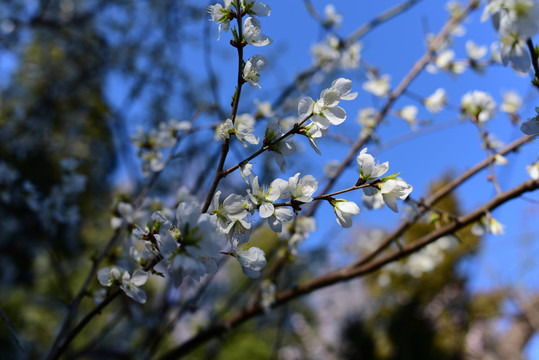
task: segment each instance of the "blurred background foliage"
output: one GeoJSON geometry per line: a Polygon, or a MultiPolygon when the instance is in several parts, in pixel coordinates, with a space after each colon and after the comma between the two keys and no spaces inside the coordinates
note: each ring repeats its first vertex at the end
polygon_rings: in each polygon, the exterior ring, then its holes
{"type": "MultiPolygon", "coordinates": [[[[129,135],[137,123],[149,128],[178,115],[186,119],[201,108],[213,122],[224,119],[215,73],[202,78],[184,67],[191,46],[206,46],[208,24],[202,26],[203,32],[192,30],[207,21],[206,2],[174,0],[101,1],[97,0],[27,0],[0,3],[0,54],[3,64],[0,79],[0,305],[3,315],[0,325],[0,359],[43,359],[97,251],[113,233],[109,224],[112,206],[121,196],[114,187],[119,162],[125,164],[134,188],[141,188],[142,180],[130,148],[129,135]]],[[[193,359],[419,359],[479,359],[489,352],[501,359],[507,359],[495,338],[492,322],[499,318],[509,297],[502,292],[471,294],[467,287],[467,278],[458,265],[477,250],[481,241],[465,228],[449,240],[433,270],[412,272],[409,258],[361,280],[335,286],[312,299],[297,300],[245,324],[224,337],[210,341],[191,355],[193,359]],[[473,331],[478,333],[476,343],[465,347],[473,331]]],[[[203,292],[193,292],[187,283],[177,291],[158,278],[144,286],[150,300],[144,307],[124,297],[114,302],[77,337],[64,357],[68,359],[138,359],[153,358],[194,331],[246,305],[258,283],[245,277],[236,264],[228,264],[225,258],[222,271],[203,292]]],[[[282,289],[329,268],[332,261],[322,247],[288,257],[295,262],[280,272],[276,281],[282,289]]],[[[196,135],[185,145],[186,154],[166,171],[170,173],[190,172],[194,158],[213,165],[217,158],[196,135]]],[[[263,228],[254,234],[251,241],[269,254],[283,253],[273,232],[263,228]]],[[[505,331],[518,326],[526,333],[512,346],[520,352],[534,331],[520,310],[505,331]]],[[[428,221],[416,225],[403,241],[410,242],[438,226],[428,221]]],[[[152,194],[157,195],[179,186],[177,177],[162,177],[152,194]]],[[[437,207],[452,214],[459,214],[458,198],[446,197],[437,207]]],[[[92,310],[98,285],[96,281],[81,306],[83,313],[92,310]]],[[[186,182],[201,188],[205,180],[192,176],[186,182]]],[[[111,264],[123,249],[119,248],[106,260],[111,264]]],[[[271,168],[268,164],[264,176],[270,177],[271,168]]],[[[269,269],[273,264],[275,256],[269,258],[269,269]]],[[[358,229],[366,234],[374,229],[358,229]]]]}

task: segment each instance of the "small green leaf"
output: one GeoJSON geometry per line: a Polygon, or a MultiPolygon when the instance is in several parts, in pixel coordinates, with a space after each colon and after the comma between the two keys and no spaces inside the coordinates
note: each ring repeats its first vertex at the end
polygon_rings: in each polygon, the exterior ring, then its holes
{"type": "Polygon", "coordinates": [[[399,175],[400,175],[400,173],[396,173],[382,178],[379,180],[382,182],[386,182],[387,180],[394,179],[399,175]]]}

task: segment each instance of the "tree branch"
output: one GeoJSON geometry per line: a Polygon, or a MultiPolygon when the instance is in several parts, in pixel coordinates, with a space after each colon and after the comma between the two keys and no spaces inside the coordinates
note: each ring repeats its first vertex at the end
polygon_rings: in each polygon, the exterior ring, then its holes
{"type": "MultiPolygon", "coordinates": [[[[292,300],[304,295],[340,282],[366,275],[375,271],[390,263],[400,259],[419,250],[429,244],[444,236],[451,234],[480,219],[487,211],[491,211],[510,200],[515,198],[527,192],[533,191],[539,188],[539,181],[531,179],[510,190],[499,195],[474,211],[424,236],[413,243],[404,246],[398,250],[381,258],[374,262],[360,266],[348,266],[285,290],[276,295],[276,299],[272,307],[277,307],[287,303],[292,300]]],[[[245,308],[230,318],[196,335],[184,343],[163,355],[159,360],[173,360],[185,355],[199,345],[236,327],[251,318],[264,312],[263,307],[257,303],[245,308]]]]}

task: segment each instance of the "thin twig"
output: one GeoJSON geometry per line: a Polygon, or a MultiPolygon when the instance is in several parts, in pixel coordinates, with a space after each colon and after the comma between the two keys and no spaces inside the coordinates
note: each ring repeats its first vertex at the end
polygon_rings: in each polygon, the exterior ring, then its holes
{"type": "MultiPolygon", "coordinates": [[[[235,45],[237,49],[238,57],[238,64],[237,83],[232,105],[231,115],[230,119],[234,124],[238,109],[242,87],[244,83],[243,75],[243,47],[244,47],[242,15],[240,3],[236,0],[235,2],[236,10],[236,17],[238,28],[237,27],[238,35],[238,39],[239,43],[235,45]]],[[[226,158],[229,150],[230,138],[226,138],[223,142],[221,149],[221,154],[212,185],[207,195],[201,211],[203,213],[207,212],[214,194],[216,191],[220,181],[223,177],[222,174],[226,158]]]]}
{"type": "Polygon", "coordinates": [[[18,348],[24,353],[24,349],[15,331],[15,330],[6,314],[4,312],[0,306],[0,316],[6,324],[8,328],[10,334],[14,340],[18,348]]]}
{"type": "Polygon", "coordinates": [[[93,310],[89,313],[76,325],[74,329],[70,331],[62,345],[58,350],[56,358],[57,358],[66,350],[68,346],[71,342],[97,314],[100,314],[103,309],[119,295],[122,293],[122,289],[117,289],[112,293],[105,299],[93,310]]]}
{"type": "Polygon", "coordinates": [[[293,126],[290,130],[278,138],[272,141],[265,144],[257,151],[251,155],[230,168],[226,170],[222,171],[222,177],[226,177],[226,176],[239,168],[244,164],[245,164],[269,149],[273,146],[277,144],[284,139],[298,132],[301,128],[304,123],[314,115],[312,112],[311,114],[301,121],[293,126]]]}

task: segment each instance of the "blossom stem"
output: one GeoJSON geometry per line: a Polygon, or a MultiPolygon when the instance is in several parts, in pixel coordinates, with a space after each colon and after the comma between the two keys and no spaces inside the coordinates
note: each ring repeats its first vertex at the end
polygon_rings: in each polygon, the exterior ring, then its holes
{"type": "Polygon", "coordinates": [[[102,310],[118,296],[122,293],[122,289],[117,289],[101,302],[96,308],[86,315],[68,335],[62,345],[56,353],[55,359],[59,357],[67,348],[71,342],[84,328],[96,315],[100,314],[102,310]]]}
{"type": "MultiPolygon", "coordinates": [[[[243,28],[242,19],[243,13],[241,10],[241,5],[239,0],[235,0],[235,4],[237,12],[236,18],[238,26],[238,37],[240,43],[235,46],[238,54],[238,70],[236,90],[234,94],[231,116],[232,123],[234,124],[238,109],[241,94],[241,90],[244,83],[243,75],[243,28]]],[[[213,182],[202,209],[202,214],[208,211],[212,199],[218,186],[220,181],[224,176],[222,175],[225,162],[229,150],[230,138],[226,138],[223,143],[221,150],[221,155],[213,182]]]]}
{"type": "MultiPolygon", "coordinates": [[[[371,186],[373,185],[371,184],[361,184],[363,185],[358,185],[350,187],[349,188],[338,191],[331,193],[313,197],[313,201],[318,200],[330,200],[333,196],[345,193],[364,188],[371,186]]],[[[294,202],[290,201],[291,202],[274,203],[273,205],[274,207],[285,206],[293,206],[294,202]]]]}
{"type": "Polygon", "coordinates": [[[300,129],[303,124],[315,114],[312,113],[300,122],[294,125],[293,128],[275,140],[264,144],[260,149],[251,155],[230,168],[221,172],[221,177],[225,177],[239,168],[243,165],[255,158],[282,140],[291,135],[299,132],[300,129]]]}

